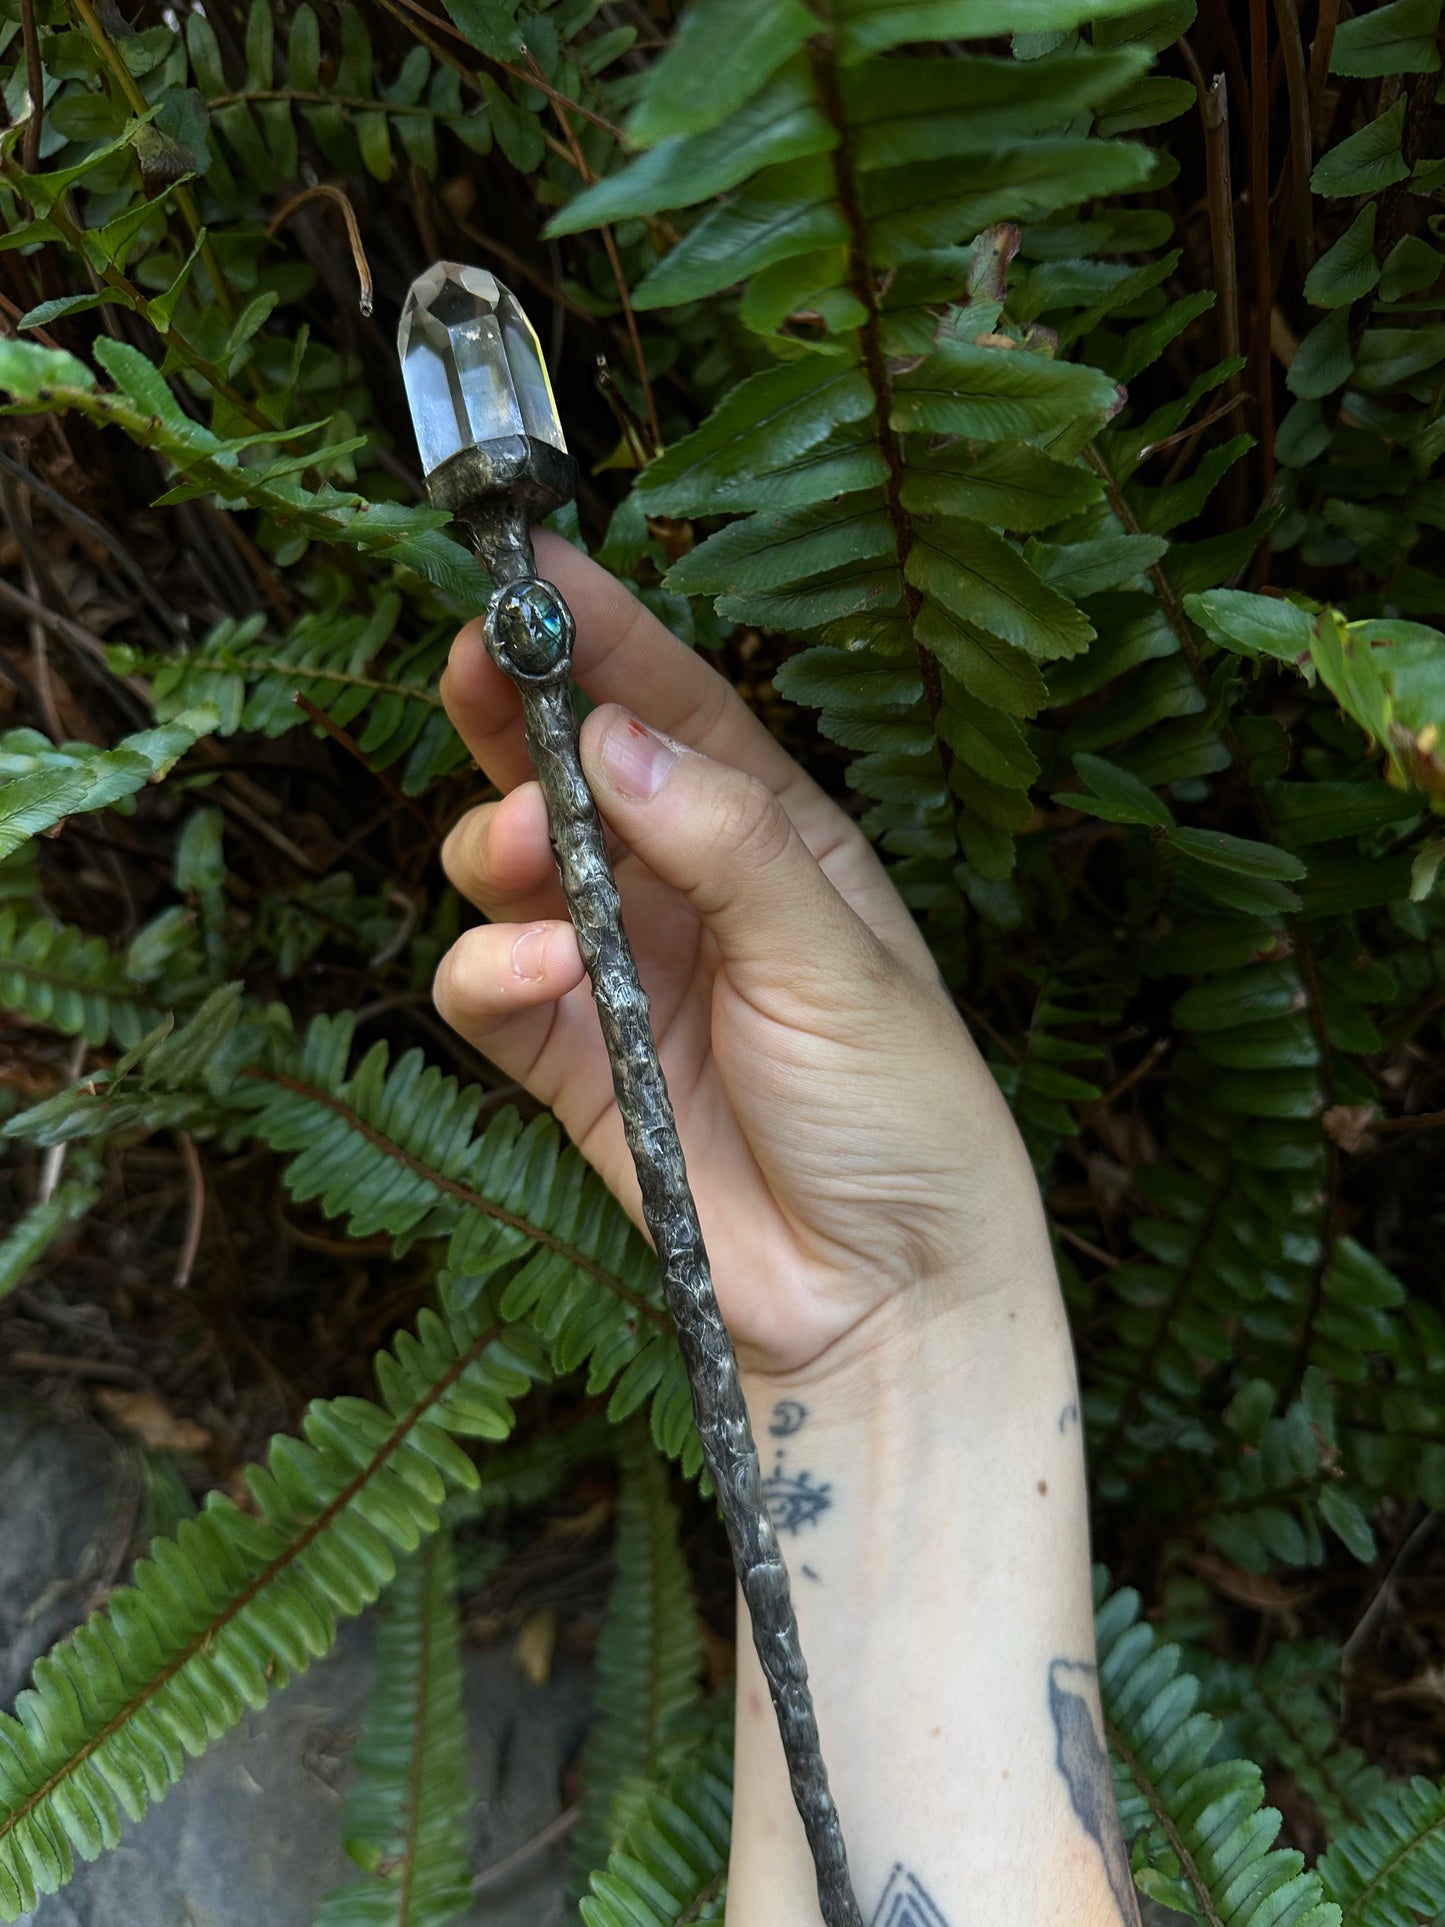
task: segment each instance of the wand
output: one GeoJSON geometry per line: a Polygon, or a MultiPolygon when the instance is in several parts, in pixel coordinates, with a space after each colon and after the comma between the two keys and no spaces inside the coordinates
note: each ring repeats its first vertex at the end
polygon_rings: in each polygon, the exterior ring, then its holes
{"type": "Polygon", "coordinates": [[[496,586],[484,620],[487,652],[519,690],[531,760],[546,801],[554,854],[606,1043],[617,1102],[690,1383],[695,1418],[780,1728],[794,1796],[815,1862],[820,1907],[827,1927],[861,1927],[838,1818],[827,1782],[785,1563],[764,1501],[760,1468],[731,1341],[720,1313],[672,1112],[601,826],[581,765],[570,674],[575,622],[557,589],[537,576],[529,526],[575,495],[575,478],[537,338],[515,296],[484,270],[439,262],[412,283],[402,311],[397,347],[430,499],[459,522],[496,586]]]}

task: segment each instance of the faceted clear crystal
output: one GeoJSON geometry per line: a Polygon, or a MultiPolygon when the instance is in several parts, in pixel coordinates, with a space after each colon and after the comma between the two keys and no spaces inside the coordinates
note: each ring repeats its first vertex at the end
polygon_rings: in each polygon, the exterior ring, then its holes
{"type": "Polygon", "coordinates": [[[517,298],[487,270],[444,261],[431,267],[411,285],[398,328],[398,351],[425,475],[465,447],[525,434],[564,453],[566,449],[553,394],[536,336],[517,298]]]}

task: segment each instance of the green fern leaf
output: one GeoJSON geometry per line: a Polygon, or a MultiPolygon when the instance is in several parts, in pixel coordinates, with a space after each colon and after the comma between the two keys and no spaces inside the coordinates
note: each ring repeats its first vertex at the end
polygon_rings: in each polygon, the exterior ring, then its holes
{"type": "Polygon", "coordinates": [[[667,1489],[667,1472],[646,1438],[632,1428],[621,1442],[622,1479],[617,1508],[616,1574],[597,1654],[592,1728],[580,1763],[584,1792],[573,1847],[574,1879],[580,1884],[622,1842],[645,1795],[658,1782],[666,1780],[696,1740],[700,1702],[701,1635],[690,1580],[678,1540],[678,1518],[667,1489]]]}
{"type": "Polygon", "coordinates": [[[1160,1644],[1152,1628],[1140,1620],[1138,1596],[1126,1590],[1100,1600],[1096,1615],[1100,1687],[1110,1748],[1116,1760],[1116,1790],[1137,1883],[1146,1895],[1214,1927],[1340,1927],[1340,1910],[1325,1897],[1318,1875],[1305,1871],[1300,1853],[1273,1847],[1281,1816],[1264,1807],[1260,1769],[1252,1762],[1215,1759],[1219,1723],[1197,1708],[1198,1682],[1180,1670],[1179,1648],[1160,1644]]]}
{"type": "Polygon", "coordinates": [[[1445,1788],[1418,1776],[1407,1785],[1388,1787],[1381,1792],[1359,1823],[1335,1840],[1319,1864],[1325,1889],[1341,1910],[1342,1927],[1416,1927],[1416,1922],[1438,1920],[1445,1887],[1445,1788]]]}
{"type": "Polygon", "coordinates": [[[366,1722],[351,1762],[356,1778],[347,1795],[344,1827],[346,1851],[369,1877],[329,1893],[316,1914],[316,1927],[443,1927],[465,1911],[471,1895],[466,1850],[466,1742],[454,1558],[449,1536],[442,1530],[400,1568],[385,1597],[377,1629],[373,1680],[366,1722]]]}
{"type": "Polygon", "coordinates": [[[36,1203],[17,1220],[0,1242],[0,1301],[19,1285],[49,1247],[65,1229],[85,1215],[99,1194],[99,1175],[91,1177],[72,1176],[65,1179],[49,1198],[36,1203]]]}
{"type": "Polygon", "coordinates": [[[691,6],[671,47],[650,72],[648,91],[628,122],[628,138],[634,146],[647,147],[671,136],[694,134],[716,128],[747,102],[818,29],[818,19],[798,0],[711,0],[711,4],[691,6]]]}
{"type": "Polygon", "coordinates": [[[581,1900],[580,1914],[585,1927],[675,1927],[680,1920],[722,1922],[732,1801],[731,1706],[724,1703],[715,1717],[713,1729],[666,1788],[651,1792],[604,1870],[592,1873],[589,1894],[581,1900]]]}
{"type": "Polygon", "coordinates": [[[114,806],[166,772],[201,738],[217,728],[219,714],[208,705],[182,711],[161,726],[133,734],[107,752],[85,742],[57,746],[33,730],[11,730],[0,741],[0,862],[12,855],[27,839],[58,824],[67,815],[114,806]]]}
{"type": "Polygon", "coordinates": [[[705,132],[665,139],[638,158],[622,173],[598,182],[576,198],[547,227],[549,238],[666,209],[683,209],[729,189],[763,168],[828,150],[837,141],[836,133],[813,103],[804,64],[786,66],[767,87],[722,124],[705,132]]]}
{"type": "Polygon", "coordinates": [[[478,1473],[450,1433],[504,1437],[512,1424],[510,1404],[543,1368],[524,1332],[504,1329],[491,1298],[450,1296],[446,1323],[431,1312],[376,1361],[385,1405],[352,1398],[313,1402],[304,1421],[305,1440],[281,1435],[247,1476],[253,1512],[214,1492],[203,1511],[154,1544],[127,1586],[40,1661],[12,1716],[0,1716],[0,1915],[13,1920],[71,1877],[74,1853],[90,1859],[120,1838],[120,1812],[136,1820],[177,1781],[185,1763],[333,1644],[338,1619],[358,1614],[394,1576],[396,1558],[436,1531],[448,1485],[475,1486],[478,1473]]]}
{"type": "Polygon", "coordinates": [[[349,1077],[350,1020],[319,1018],[296,1050],[278,1050],[276,1064],[235,1085],[233,1103],[253,1117],[252,1130],[276,1149],[296,1154],[285,1179],[294,1196],[318,1199],[328,1215],[344,1217],[352,1237],[388,1230],[402,1249],[418,1237],[447,1241],[447,1269],[472,1290],[503,1269],[511,1271],[502,1306],[508,1318],[533,1320],[549,1342],[558,1371],[587,1367],[591,1392],[612,1388],[611,1410],[617,1418],[651,1398],[654,1437],[694,1475],[702,1463],[684,1370],[662,1302],[655,1256],[575,1150],[562,1150],[556,1125],[542,1117],[523,1129],[515,1113],[502,1111],[478,1137],[473,1131],[482,1091],[463,1091],[411,1051],[390,1071],[385,1046],[374,1047],[349,1077]]]}
{"type": "Polygon", "coordinates": [[[112,1040],[124,1049],[136,1044],[163,1020],[163,1007],[155,998],[159,986],[138,973],[137,965],[155,937],[167,948],[172,924],[168,918],[164,933],[154,925],[140,936],[127,954],[117,957],[100,938],[88,936],[71,926],[54,924],[42,911],[23,918],[19,906],[0,908],[0,1005],[63,1034],[81,1036],[93,1047],[112,1040]]]}

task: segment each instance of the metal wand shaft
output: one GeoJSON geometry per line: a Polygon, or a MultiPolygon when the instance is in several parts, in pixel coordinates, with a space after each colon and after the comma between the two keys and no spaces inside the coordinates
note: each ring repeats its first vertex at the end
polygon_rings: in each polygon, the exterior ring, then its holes
{"type": "MultiPolygon", "coordinates": [[[[557,867],[591,983],[612,1072],[616,1100],[640,1184],[644,1216],[659,1258],[665,1300],[678,1332],[700,1437],[752,1625],[753,1639],[776,1711],[795,1800],[815,1864],[820,1907],[826,1927],[862,1927],[836,1808],[830,1794],[784,1558],[763,1496],[761,1469],[730,1337],[720,1313],[671,1105],[650,1026],[649,1006],[621,919],[619,896],[601,825],[580,761],[569,652],[540,674],[517,674],[517,651],[507,649],[499,613],[510,597],[532,589],[536,570],[524,513],[513,511],[468,518],[478,550],[499,586],[488,619],[488,649],[520,690],[530,757],[544,795],[557,867]]],[[[555,587],[537,586],[566,613],[555,587]]]]}

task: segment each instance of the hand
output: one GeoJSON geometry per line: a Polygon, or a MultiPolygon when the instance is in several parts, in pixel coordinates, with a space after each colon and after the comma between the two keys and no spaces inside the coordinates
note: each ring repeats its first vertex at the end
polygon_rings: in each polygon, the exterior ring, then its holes
{"type": "MultiPolygon", "coordinates": [[[[576,678],[600,705],[582,727],[582,760],[612,842],[626,928],[639,964],[723,1313],[746,1376],[815,1375],[874,1348],[884,1333],[930,1327],[978,1297],[1052,1274],[1034,1180],[1007,1109],[943,988],[922,937],[861,832],[780,747],[722,677],[674,638],[607,574],[557,537],[538,537],[538,570],[558,585],[577,618],[576,678]]],[[[549,847],[544,800],[530,773],[518,697],[486,655],[479,621],[458,635],[441,690],[456,728],[503,796],[470,811],[449,835],[442,855],[450,881],[491,920],[464,935],[441,963],[434,991],[439,1012],[504,1072],[549,1106],[639,1224],[640,1197],[613,1096],[608,1062],[549,847]]]]}

